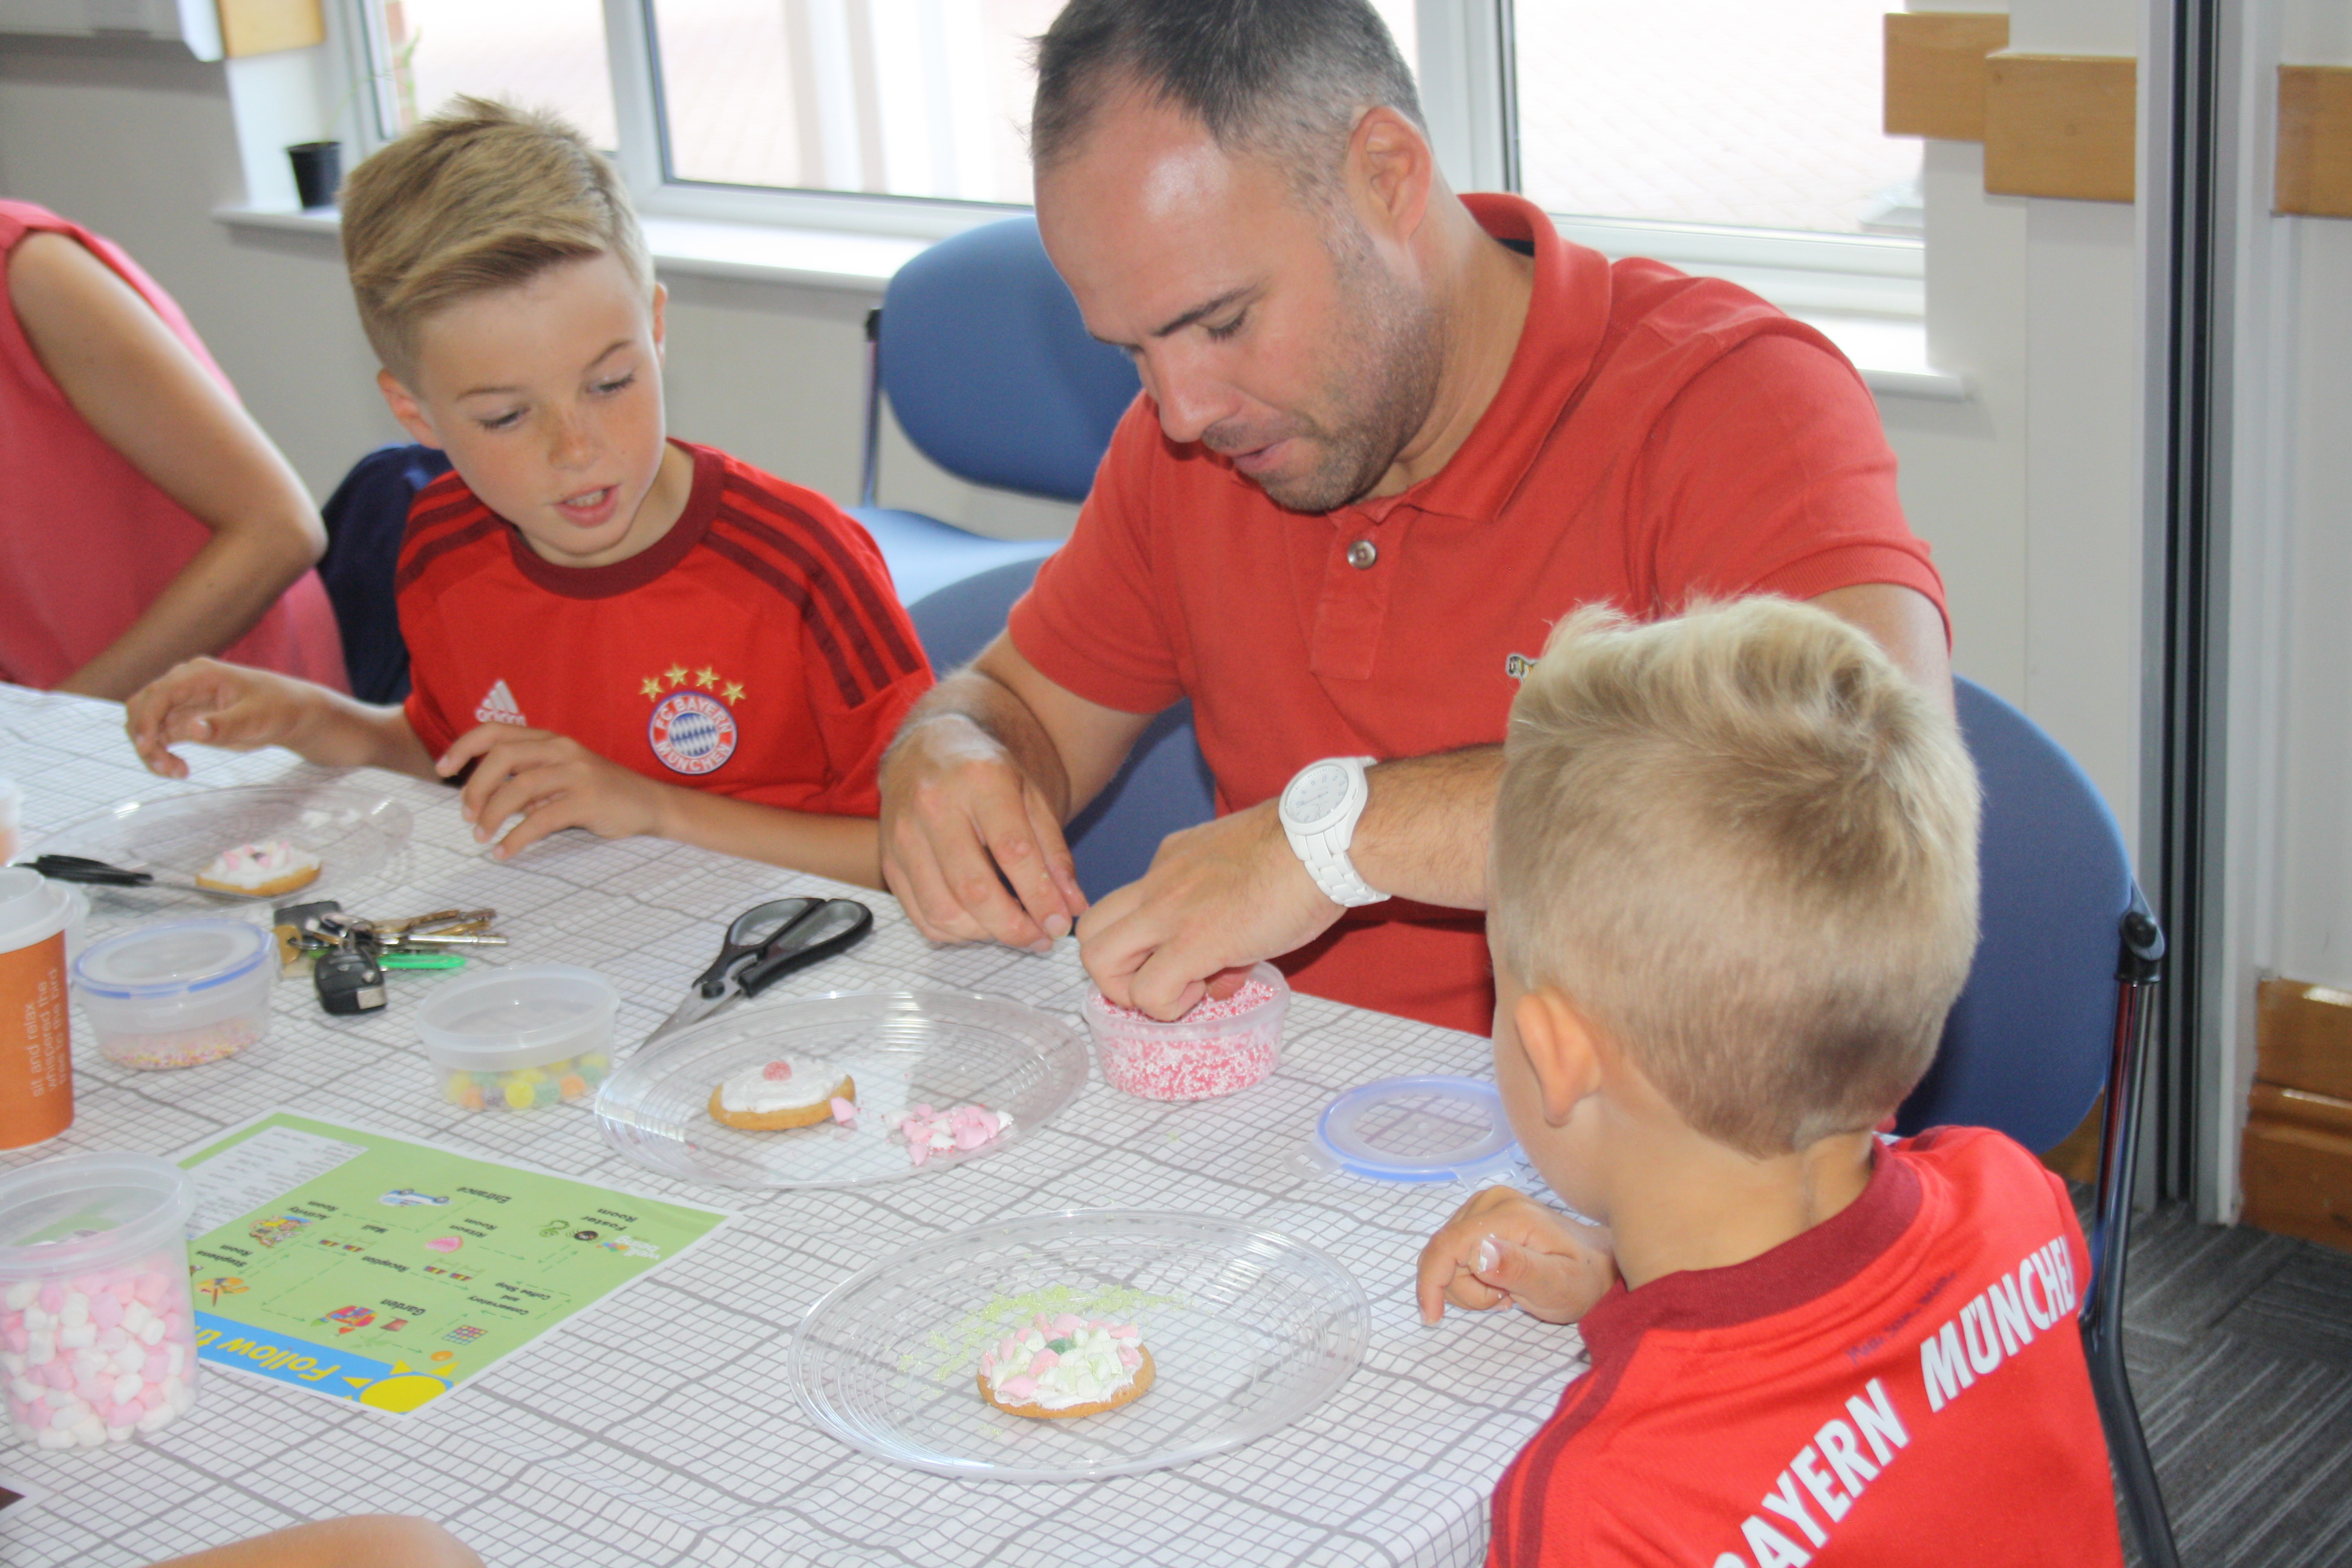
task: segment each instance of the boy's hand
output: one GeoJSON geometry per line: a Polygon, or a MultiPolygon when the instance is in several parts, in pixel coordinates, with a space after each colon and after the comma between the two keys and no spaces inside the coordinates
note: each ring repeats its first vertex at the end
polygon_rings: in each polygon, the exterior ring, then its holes
{"type": "Polygon", "coordinates": [[[492,854],[502,860],[559,830],[581,826],[605,839],[658,833],[663,786],[593,752],[567,737],[548,731],[504,724],[482,724],[460,737],[434,765],[445,779],[479,759],[461,795],[462,815],[474,825],[477,842],[488,842],[503,824],[519,815],[523,819],[499,841],[492,854]]]}
{"type": "Polygon", "coordinates": [[[276,744],[292,744],[312,708],[309,685],[281,675],[201,657],[179,664],[132,695],[126,703],[126,730],[141,760],[152,772],[167,778],[186,778],[189,767],[168,749],[182,742],[195,742],[242,752],[276,744]]]}
{"type": "Polygon", "coordinates": [[[1545,1207],[1514,1188],[1497,1186],[1482,1190],[1465,1204],[1423,1247],[1419,1258],[1417,1297],[1424,1322],[1437,1323],[1447,1302],[1475,1311],[1513,1304],[1543,1321],[1563,1325],[1576,1321],[1600,1300],[1616,1278],[1610,1232],[1545,1207]]]}

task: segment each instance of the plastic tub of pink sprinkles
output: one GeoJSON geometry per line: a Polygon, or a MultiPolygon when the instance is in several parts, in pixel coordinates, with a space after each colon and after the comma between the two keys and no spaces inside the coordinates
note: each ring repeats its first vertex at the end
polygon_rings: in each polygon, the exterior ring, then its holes
{"type": "Polygon", "coordinates": [[[1259,963],[1231,997],[1203,1000],[1179,1020],[1162,1023],[1137,1010],[1112,1004],[1097,991],[1089,994],[1083,1010],[1106,1080],[1120,1090],[1142,1098],[1165,1100],[1202,1100],[1234,1093],[1261,1081],[1276,1068],[1290,991],[1280,972],[1270,963],[1259,963]]]}

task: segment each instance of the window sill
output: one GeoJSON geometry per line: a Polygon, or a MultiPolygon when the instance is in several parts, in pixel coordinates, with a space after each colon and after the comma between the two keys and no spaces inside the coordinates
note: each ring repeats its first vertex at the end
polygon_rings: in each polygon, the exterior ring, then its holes
{"type": "MultiPolygon", "coordinates": [[[[649,216],[640,219],[657,268],[665,272],[851,292],[877,300],[898,269],[933,242],[928,239],[649,216]]],[[[1963,378],[1929,366],[1923,323],[1900,316],[1844,314],[1811,309],[1792,299],[1783,303],[1830,338],[1853,362],[1874,395],[1947,402],[1966,402],[1969,393],[1963,378]]],[[[339,232],[339,217],[330,209],[293,211],[234,207],[217,210],[215,219],[233,228],[309,234],[332,239],[339,232]]]]}
{"type": "MultiPolygon", "coordinates": [[[[668,273],[740,279],[847,291],[878,298],[898,268],[933,242],[921,238],[796,229],[673,217],[646,216],[639,220],[658,270],[668,273]]],[[[216,210],[215,218],[229,227],[336,237],[340,231],[339,217],[331,208],[293,211],[235,207],[216,210]]]]}

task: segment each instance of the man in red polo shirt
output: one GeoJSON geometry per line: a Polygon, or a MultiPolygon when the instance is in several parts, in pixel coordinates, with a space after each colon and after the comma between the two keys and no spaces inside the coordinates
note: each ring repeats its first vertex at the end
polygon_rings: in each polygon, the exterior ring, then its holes
{"type": "Polygon", "coordinates": [[[1555,621],[1584,602],[1665,616],[1695,599],[1769,592],[1813,601],[1869,631],[1920,684],[1949,700],[1948,643],[1938,576],[1900,514],[1893,462],[1867,389],[1827,340],[1738,288],[1570,246],[1524,200],[1453,194],[1434,167],[1409,74],[1364,0],[1073,0],[1042,41],[1033,138],[1040,229],[1092,332],[1134,355],[1145,390],[1115,435],[1076,530],[992,646],[911,713],[883,771],[884,874],[927,936],[1041,947],[1076,927],[1088,970],[1110,998],[1173,1017],[1232,967],[1276,956],[1302,990],[1479,1032],[1493,1006],[1481,919],[1487,834],[1508,703],[1555,621]],[[1108,781],[1154,712],[1189,695],[1221,817],[1170,838],[1145,879],[1087,904],[1059,828],[1108,781]]]}

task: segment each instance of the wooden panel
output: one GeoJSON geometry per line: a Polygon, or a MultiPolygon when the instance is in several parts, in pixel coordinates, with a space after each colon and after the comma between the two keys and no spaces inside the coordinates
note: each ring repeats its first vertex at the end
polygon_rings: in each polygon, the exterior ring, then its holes
{"type": "Polygon", "coordinates": [[[2279,132],[2275,177],[2274,209],[2280,213],[2352,218],[2352,68],[2324,66],[2282,66],[2279,70],[2279,132]]]}
{"type": "Polygon", "coordinates": [[[2263,983],[2258,990],[2257,1079],[2272,1084],[2352,1101],[2352,993],[2274,978],[2263,983]]]}
{"type": "Polygon", "coordinates": [[[216,0],[226,56],[238,58],[313,46],[324,42],[325,31],[321,0],[216,0]]]}
{"type": "Polygon", "coordinates": [[[2299,1124],[2320,1131],[2352,1136],[2352,1100],[2256,1081],[2249,1097],[2249,1116],[2273,1122],[2299,1124]]]}
{"type": "Polygon", "coordinates": [[[2007,14],[1898,12],[1885,16],[1884,129],[1886,134],[1983,142],[1987,71],[1984,57],[2008,47],[2009,19],[2007,14]]]}
{"type": "Polygon", "coordinates": [[[1989,57],[1985,119],[1985,189],[1993,194],[2130,202],[2135,195],[2136,65],[2131,58],[1997,53],[1989,57]]]}
{"type": "Polygon", "coordinates": [[[2242,1219],[2259,1227],[2352,1251],[2352,1135],[2254,1118],[2246,1126],[2242,1146],[2242,1219]]]}

